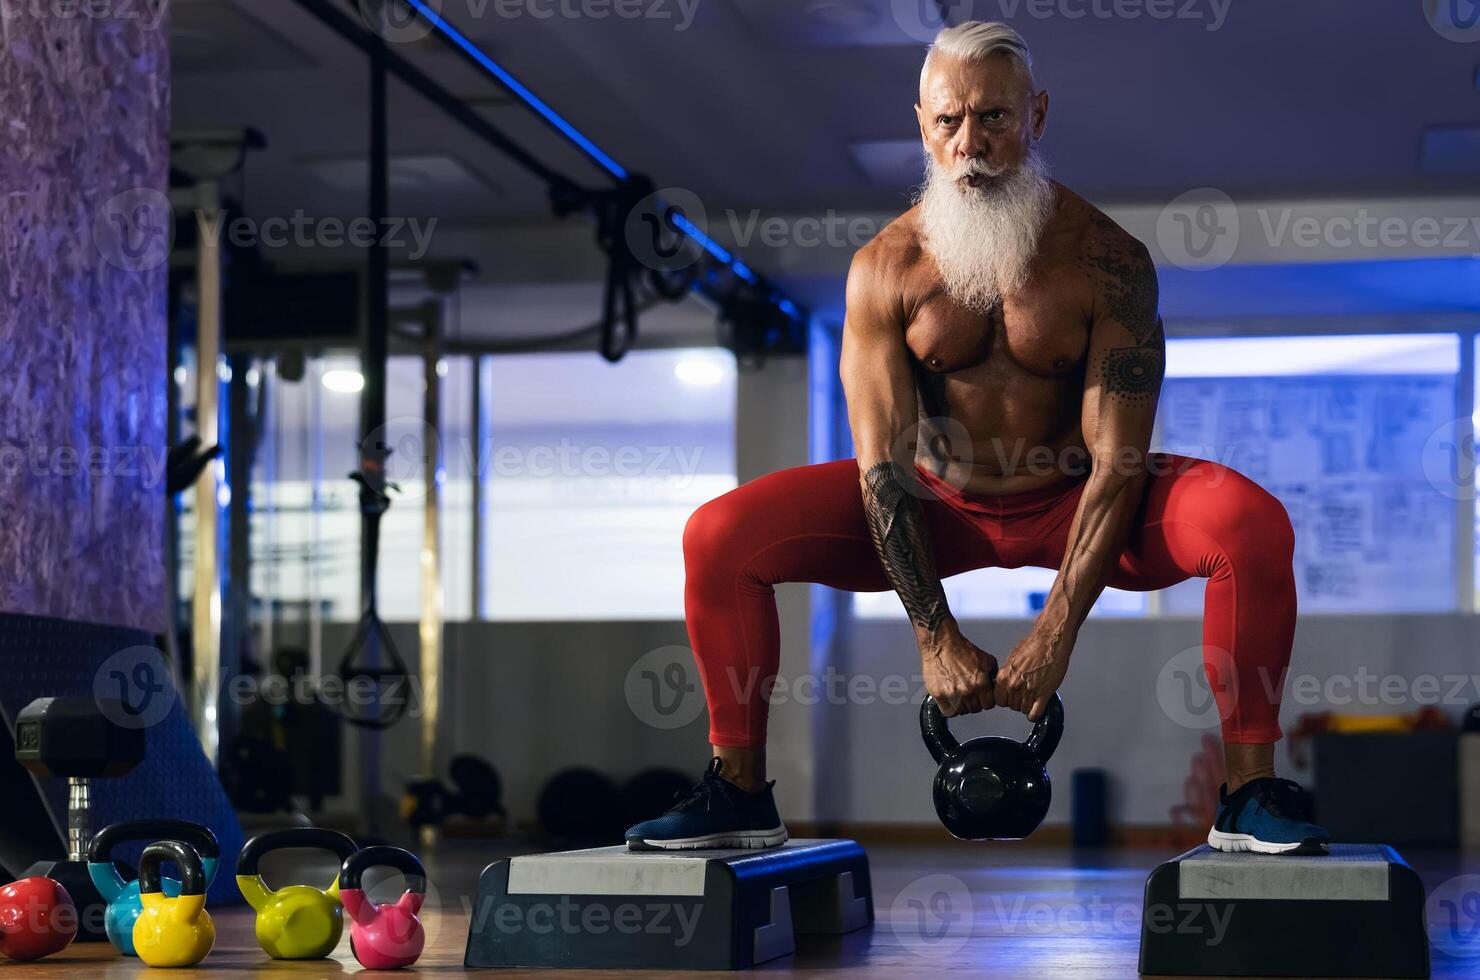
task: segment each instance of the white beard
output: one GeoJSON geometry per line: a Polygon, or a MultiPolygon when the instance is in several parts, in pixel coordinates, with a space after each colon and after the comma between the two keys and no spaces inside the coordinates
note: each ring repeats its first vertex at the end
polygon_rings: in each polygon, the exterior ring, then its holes
{"type": "Polygon", "coordinates": [[[947,294],[973,311],[987,312],[1000,303],[1004,295],[1021,289],[1027,282],[1031,260],[1036,256],[1041,234],[1055,207],[1056,195],[1042,160],[1032,153],[1020,168],[1007,175],[973,158],[950,171],[928,158],[927,177],[917,194],[925,248],[937,264],[947,294]],[[1000,179],[981,189],[958,183],[961,178],[973,173],[1000,179]]]}

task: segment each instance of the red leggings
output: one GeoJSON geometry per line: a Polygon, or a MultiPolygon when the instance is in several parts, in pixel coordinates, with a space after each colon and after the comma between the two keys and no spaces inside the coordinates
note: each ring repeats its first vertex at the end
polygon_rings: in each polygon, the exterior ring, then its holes
{"type": "MultiPolygon", "coordinates": [[[[765,745],[770,686],[779,666],[780,637],[773,585],[784,582],[817,583],[848,591],[884,591],[890,588],[876,555],[865,520],[856,461],[848,460],[782,470],[748,483],[698,508],[684,534],[686,622],[708,700],[713,744],[756,749],[765,745]]],[[[1122,590],[1157,591],[1195,576],[1206,578],[1202,659],[1217,702],[1226,743],[1270,743],[1281,737],[1277,716],[1296,623],[1296,596],[1292,567],[1294,535],[1282,503],[1254,482],[1217,462],[1153,453],[1145,497],[1109,585],[1122,590]]],[[[1080,480],[1033,492],[996,496],[965,495],[922,472],[930,493],[921,502],[942,578],[985,566],[1059,568],[1084,482],[1080,480]]]]}

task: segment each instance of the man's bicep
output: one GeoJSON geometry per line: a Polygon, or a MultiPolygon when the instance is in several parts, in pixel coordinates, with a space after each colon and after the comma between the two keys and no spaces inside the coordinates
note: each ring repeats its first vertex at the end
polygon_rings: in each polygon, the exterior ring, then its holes
{"type": "Polygon", "coordinates": [[[1130,449],[1145,452],[1149,445],[1165,369],[1165,344],[1163,326],[1158,311],[1158,288],[1154,266],[1143,248],[1137,244],[1104,270],[1090,340],[1084,407],[1084,436],[1093,453],[1100,455],[1130,449]]]}
{"type": "Polygon", "coordinates": [[[858,263],[850,275],[840,363],[840,370],[856,452],[861,465],[866,467],[889,457],[891,448],[915,414],[915,390],[900,316],[891,308],[880,282],[860,282],[858,263]]]}

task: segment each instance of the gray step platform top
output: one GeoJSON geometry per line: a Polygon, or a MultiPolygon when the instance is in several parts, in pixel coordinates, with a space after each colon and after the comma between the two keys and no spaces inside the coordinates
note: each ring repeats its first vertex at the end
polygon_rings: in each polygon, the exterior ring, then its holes
{"type": "Polygon", "coordinates": [[[728,863],[751,860],[789,860],[805,852],[831,849],[850,842],[820,839],[793,839],[778,847],[762,849],[725,849],[669,851],[633,851],[621,845],[509,858],[508,894],[703,896],[707,867],[714,862],[728,863]]]}
{"type": "Polygon", "coordinates": [[[1406,867],[1406,863],[1387,845],[1334,844],[1327,855],[1268,855],[1244,852],[1227,854],[1204,845],[1177,859],[1180,898],[1211,900],[1304,900],[1385,901],[1389,899],[1390,867],[1395,864],[1406,867]]]}

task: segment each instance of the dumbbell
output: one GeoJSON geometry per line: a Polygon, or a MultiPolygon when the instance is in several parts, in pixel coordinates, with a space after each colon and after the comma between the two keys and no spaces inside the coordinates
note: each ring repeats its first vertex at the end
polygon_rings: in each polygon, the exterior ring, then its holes
{"type": "Polygon", "coordinates": [[[128,710],[121,700],[86,697],[40,698],[27,705],[17,717],[15,731],[15,759],[35,776],[65,778],[68,782],[68,858],[34,863],[25,876],[45,876],[61,883],[77,909],[79,941],[100,941],[106,938],[105,918],[107,903],[92,882],[85,856],[90,839],[91,780],[126,775],[143,760],[145,748],[144,728],[121,727],[110,719],[124,717],[128,710]]]}

